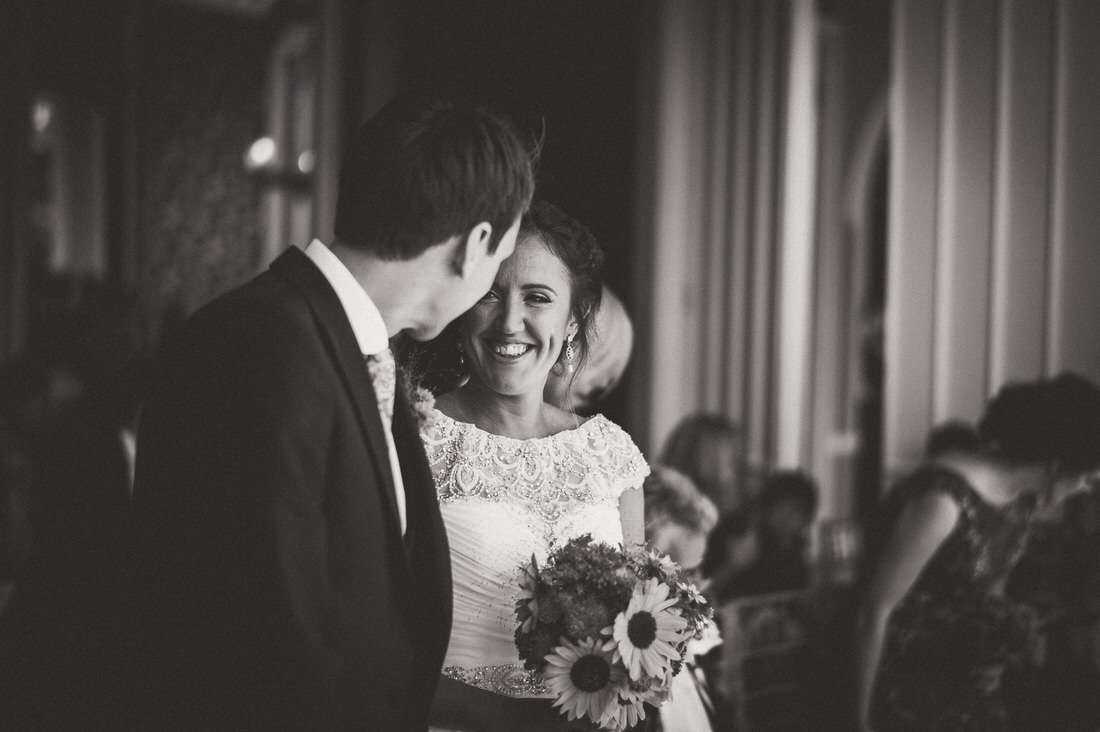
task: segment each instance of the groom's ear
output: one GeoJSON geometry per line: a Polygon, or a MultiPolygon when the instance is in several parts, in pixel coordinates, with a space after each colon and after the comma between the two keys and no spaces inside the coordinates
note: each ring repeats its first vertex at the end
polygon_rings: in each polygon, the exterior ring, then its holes
{"type": "Polygon", "coordinates": [[[456,274],[465,279],[471,276],[477,269],[479,264],[490,255],[489,248],[492,232],[492,225],[488,222],[481,222],[472,228],[464,238],[460,238],[455,253],[455,266],[456,274]]]}

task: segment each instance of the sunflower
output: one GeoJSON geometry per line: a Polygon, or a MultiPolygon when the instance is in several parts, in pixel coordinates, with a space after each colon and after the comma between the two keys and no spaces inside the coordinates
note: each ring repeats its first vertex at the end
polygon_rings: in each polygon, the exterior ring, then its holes
{"type": "Polygon", "coordinates": [[[561,707],[571,721],[587,714],[590,719],[595,722],[601,719],[608,707],[617,700],[619,691],[625,687],[628,681],[622,668],[613,662],[612,654],[602,649],[599,642],[591,638],[575,644],[564,638],[562,644],[546,656],[547,664],[542,672],[547,687],[558,696],[552,705],[561,707]]]}
{"type": "Polygon", "coordinates": [[[598,723],[601,729],[605,729],[617,732],[632,728],[645,718],[645,710],[642,702],[630,702],[618,699],[611,703],[598,723]]]}
{"type": "Polygon", "coordinates": [[[599,722],[600,728],[618,732],[635,726],[641,721],[645,719],[646,714],[644,703],[651,700],[647,697],[647,691],[629,682],[619,688],[612,701],[608,706],[599,722]]]}
{"type": "Polygon", "coordinates": [[[639,582],[625,611],[618,615],[613,626],[612,635],[618,650],[632,678],[638,678],[641,670],[653,677],[663,676],[670,667],[671,662],[680,660],[681,653],[678,647],[683,643],[687,621],[675,610],[676,598],[668,598],[669,587],[652,577],[644,583],[639,582]]]}

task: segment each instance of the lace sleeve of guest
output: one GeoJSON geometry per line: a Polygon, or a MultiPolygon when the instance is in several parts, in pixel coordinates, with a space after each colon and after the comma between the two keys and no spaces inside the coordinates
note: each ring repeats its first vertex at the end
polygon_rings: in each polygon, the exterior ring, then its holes
{"type": "Polygon", "coordinates": [[[1026,495],[1002,507],[995,507],[985,501],[965,477],[954,470],[945,466],[932,464],[917,471],[902,485],[904,494],[902,498],[907,501],[911,501],[922,495],[932,492],[937,492],[948,496],[958,505],[961,517],[971,523],[980,522],[989,514],[1014,513],[1030,513],[1034,497],[1026,495]]]}
{"type": "Polygon", "coordinates": [[[933,492],[941,493],[950,497],[961,509],[965,508],[971,497],[971,493],[968,483],[957,473],[949,469],[936,465],[928,465],[914,473],[906,483],[905,488],[907,492],[906,500],[911,501],[920,496],[933,492]]]}
{"type": "Polygon", "coordinates": [[[1027,493],[1004,505],[989,504],[962,475],[945,466],[931,465],[919,470],[898,486],[898,507],[893,514],[922,495],[934,492],[949,496],[959,508],[957,523],[922,573],[917,585],[910,594],[916,595],[925,590],[934,594],[943,594],[942,589],[949,587],[981,599],[990,588],[1002,580],[1016,563],[1025,545],[1035,504],[1035,497],[1027,493]]]}

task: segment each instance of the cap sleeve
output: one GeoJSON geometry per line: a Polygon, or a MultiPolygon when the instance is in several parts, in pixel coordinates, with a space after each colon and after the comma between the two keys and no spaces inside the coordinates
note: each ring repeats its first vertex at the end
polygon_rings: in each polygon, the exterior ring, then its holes
{"type": "Polygon", "coordinates": [[[457,424],[437,409],[433,409],[431,419],[421,425],[420,435],[433,475],[438,483],[440,474],[446,469],[449,455],[454,449],[453,445],[457,435],[457,424]]]}
{"type": "Polygon", "coordinates": [[[909,500],[930,493],[940,493],[951,497],[956,503],[963,504],[969,498],[970,490],[969,484],[958,473],[938,465],[927,465],[915,472],[907,482],[906,488],[909,500]]]}
{"type": "Polygon", "coordinates": [[[880,507],[871,526],[869,540],[869,555],[875,555],[886,545],[902,513],[908,505],[931,494],[946,495],[959,506],[961,520],[970,521],[977,504],[973,490],[967,481],[954,471],[934,464],[928,464],[907,475],[891,488],[880,507]]]}
{"type": "Polygon", "coordinates": [[[595,431],[591,438],[591,453],[595,459],[595,467],[600,474],[612,498],[617,498],[626,490],[639,489],[650,472],[650,468],[642,454],[628,433],[616,424],[601,416],[592,419],[598,420],[595,431]]]}

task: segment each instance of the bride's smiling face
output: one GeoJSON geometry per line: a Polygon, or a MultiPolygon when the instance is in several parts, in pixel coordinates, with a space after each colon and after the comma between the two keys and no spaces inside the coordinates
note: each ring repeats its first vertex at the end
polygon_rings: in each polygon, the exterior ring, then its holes
{"type": "Polygon", "coordinates": [[[505,395],[542,394],[550,370],[561,355],[567,336],[575,334],[576,326],[571,313],[571,281],[566,266],[536,237],[526,237],[516,245],[515,253],[502,264],[491,288],[464,317],[463,338],[467,359],[474,376],[495,392],[505,395]]]}

